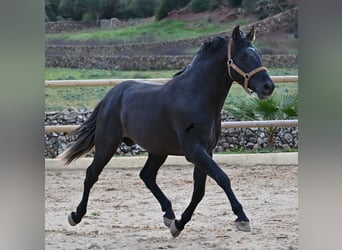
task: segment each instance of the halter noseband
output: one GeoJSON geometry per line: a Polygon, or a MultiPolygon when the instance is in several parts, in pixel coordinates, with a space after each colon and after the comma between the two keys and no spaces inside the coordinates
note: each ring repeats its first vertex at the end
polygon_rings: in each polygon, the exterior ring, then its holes
{"type": "Polygon", "coordinates": [[[263,66],[258,67],[251,71],[247,73],[246,73],[242,70],[234,63],[232,58],[231,57],[231,49],[232,39],[229,40],[228,49],[228,59],[227,63],[228,69],[228,73],[231,79],[234,81],[234,80],[231,74],[231,69],[229,68],[232,68],[241,75],[244,79],[244,88],[247,93],[249,94],[253,93],[248,89],[248,81],[252,76],[261,71],[266,70],[267,72],[267,68],[263,66]]]}

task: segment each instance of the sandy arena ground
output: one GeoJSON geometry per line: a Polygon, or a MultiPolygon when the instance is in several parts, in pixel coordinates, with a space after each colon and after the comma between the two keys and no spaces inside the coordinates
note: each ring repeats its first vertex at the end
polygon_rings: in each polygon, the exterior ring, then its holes
{"type": "MultiPolygon", "coordinates": [[[[70,212],[75,210],[81,198],[85,173],[85,169],[75,168],[47,168],[45,175],[45,249],[197,249],[298,249],[298,166],[266,165],[249,166],[225,165],[219,164],[230,177],[233,189],[251,221],[252,232],[248,233],[237,231],[234,224],[235,216],[232,212],[227,198],[223,191],[211,178],[207,178],[206,192],[205,196],[195,212],[192,219],[177,238],[173,238],[163,223],[161,210],[159,204],[139,177],[140,168],[105,168],[91,192],[88,207],[88,211],[81,223],[74,227],[70,226],[67,221],[67,217],[70,212]]],[[[177,218],[179,218],[189,202],[192,194],[192,175],[193,169],[192,165],[178,166],[167,165],[162,167],[158,174],[157,181],[161,188],[172,202],[177,218]]]]}

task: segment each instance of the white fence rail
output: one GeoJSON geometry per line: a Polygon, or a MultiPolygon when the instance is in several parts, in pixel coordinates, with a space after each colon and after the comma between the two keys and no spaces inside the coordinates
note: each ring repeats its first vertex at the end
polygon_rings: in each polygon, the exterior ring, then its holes
{"type": "MultiPolygon", "coordinates": [[[[150,78],[148,79],[104,79],[82,80],[51,80],[45,81],[45,87],[53,88],[62,87],[88,87],[111,86],[115,86],[122,82],[122,81],[129,80],[139,80],[144,81],[153,82],[157,84],[163,84],[170,80],[170,78],[150,78]]],[[[296,75],[293,75],[289,76],[271,76],[271,79],[276,83],[283,83],[298,82],[298,76],[296,75]]]]}
{"type": "MultiPolygon", "coordinates": [[[[295,120],[274,120],[252,121],[242,121],[226,122],[222,122],[221,124],[222,128],[247,128],[268,127],[294,127],[298,126],[298,120],[294,119],[295,120]]],[[[78,125],[56,125],[54,126],[45,126],[45,133],[50,133],[54,132],[57,133],[61,133],[65,132],[68,133],[80,126],[78,125]]]]}
{"type": "MultiPolygon", "coordinates": [[[[132,79],[97,79],[93,80],[61,80],[45,81],[45,87],[50,87],[54,88],[59,87],[88,87],[111,86],[115,86],[123,81],[128,80],[134,80],[132,79]]],[[[298,126],[298,120],[297,119],[293,120],[275,120],[253,121],[245,121],[223,122],[221,124],[222,128],[240,128],[263,127],[294,127],[298,126]]],[[[60,133],[68,133],[77,128],[79,125],[57,125],[55,126],[45,126],[45,133],[53,133],[51,132],[60,133]]],[[[276,83],[283,83],[298,82],[298,75],[292,75],[290,76],[271,76],[272,80],[276,83]]],[[[163,84],[170,80],[170,78],[152,78],[148,79],[133,79],[136,80],[140,80],[144,81],[153,82],[157,84],[163,84]]]]}

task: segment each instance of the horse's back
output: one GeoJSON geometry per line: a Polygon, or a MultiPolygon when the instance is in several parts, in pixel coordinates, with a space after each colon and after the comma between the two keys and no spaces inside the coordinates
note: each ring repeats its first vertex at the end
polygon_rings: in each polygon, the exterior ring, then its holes
{"type": "Polygon", "coordinates": [[[103,118],[103,119],[107,117],[113,116],[115,114],[119,114],[121,103],[120,105],[124,92],[128,89],[134,84],[129,81],[126,81],[121,83],[114,87],[109,91],[107,93],[101,101],[101,105],[100,110],[98,115],[98,119],[103,118]]]}
{"type": "Polygon", "coordinates": [[[144,98],[138,96],[148,96],[148,93],[154,92],[154,88],[157,86],[146,82],[141,82],[132,80],[128,80],[122,82],[116,86],[111,89],[105,96],[102,101],[102,109],[112,109],[110,110],[121,108],[129,103],[133,103],[144,98]]]}

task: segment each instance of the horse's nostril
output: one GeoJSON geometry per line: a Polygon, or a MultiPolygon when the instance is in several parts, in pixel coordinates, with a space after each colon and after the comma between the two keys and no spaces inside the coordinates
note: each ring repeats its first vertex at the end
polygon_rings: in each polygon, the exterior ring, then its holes
{"type": "Polygon", "coordinates": [[[264,86],[264,90],[269,90],[270,88],[270,87],[269,83],[265,83],[264,86]]]}
{"type": "Polygon", "coordinates": [[[264,90],[267,91],[272,91],[274,87],[274,85],[272,83],[268,82],[264,84],[264,90]]]}

